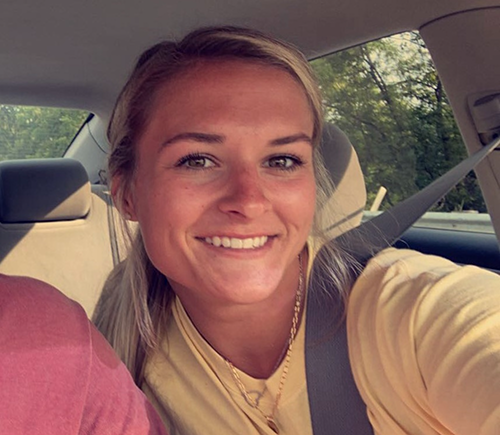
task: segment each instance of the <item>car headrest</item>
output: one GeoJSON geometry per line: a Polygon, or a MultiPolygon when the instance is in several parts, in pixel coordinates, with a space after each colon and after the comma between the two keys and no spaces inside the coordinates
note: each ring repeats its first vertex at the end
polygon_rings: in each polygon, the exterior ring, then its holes
{"type": "Polygon", "coordinates": [[[87,215],[90,209],[91,201],[91,194],[90,185],[87,173],[81,163],[75,160],[63,158],[56,159],[24,160],[0,161],[0,223],[30,223],[46,221],[71,220],[81,218],[87,215]]]}
{"type": "Polygon", "coordinates": [[[334,184],[335,190],[320,213],[320,222],[322,229],[326,230],[328,238],[332,239],[360,224],[366,204],[366,189],[363,175],[356,152],[346,135],[337,127],[327,123],[324,127],[321,148],[323,159],[326,167],[334,184]]]}

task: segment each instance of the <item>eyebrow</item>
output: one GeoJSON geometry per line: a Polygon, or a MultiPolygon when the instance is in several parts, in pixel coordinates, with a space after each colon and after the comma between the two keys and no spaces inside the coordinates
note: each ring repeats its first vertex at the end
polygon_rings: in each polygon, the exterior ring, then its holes
{"type": "Polygon", "coordinates": [[[271,145],[285,145],[297,142],[308,142],[306,143],[312,144],[313,142],[312,138],[309,136],[303,133],[300,133],[293,135],[275,139],[271,141],[271,145]]]}
{"type": "Polygon", "coordinates": [[[224,136],[220,135],[203,133],[191,132],[185,132],[176,135],[162,143],[162,148],[174,143],[187,140],[203,143],[223,143],[225,138],[224,136]]]}
{"type": "MultiPolygon", "coordinates": [[[[216,144],[224,143],[225,136],[221,135],[195,132],[184,132],[174,136],[162,143],[162,148],[177,142],[188,140],[201,143],[216,144]]],[[[311,137],[303,133],[300,133],[275,139],[270,142],[271,145],[276,146],[285,145],[298,142],[306,142],[312,145],[313,141],[311,137]]]]}

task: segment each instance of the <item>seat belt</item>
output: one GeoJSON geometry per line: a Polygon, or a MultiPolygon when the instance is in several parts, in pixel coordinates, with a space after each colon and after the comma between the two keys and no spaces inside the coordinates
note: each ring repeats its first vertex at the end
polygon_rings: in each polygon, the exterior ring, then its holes
{"type": "Polygon", "coordinates": [[[120,253],[117,238],[116,225],[115,220],[116,218],[115,213],[115,209],[109,188],[105,185],[95,185],[94,192],[97,195],[106,203],[107,209],[107,213],[108,231],[110,243],[111,253],[114,267],[118,265],[120,261],[120,253]]]}
{"type": "Polygon", "coordinates": [[[425,188],[388,210],[338,237],[335,242],[361,262],[364,263],[383,249],[391,245],[400,238],[402,234],[427,212],[432,205],[445,195],[473,169],[494,150],[500,145],[500,136],[461,162],[425,188]]]}
{"type": "MultiPolygon", "coordinates": [[[[320,290],[322,280],[321,271],[313,265],[313,280],[308,297],[306,321],[306,346],[305,351],[307,384],[313,435],[373,435],[373,430],[368,419],[365,405],[354,382],[348,354],[347,336],[345,318],[336,329],[337,320],[342,319],[342,303],[324,295],[320,290]]],[[[450,190],[471,170],[500,145],[500,138],[498,138],[464,160],[424,189],[380,215],[341,235],[333,242],[352,255],[363,265],[372,257],[385,248],[390,246],[436,202],[450,190]]],[[[321,249],[317,257],[321,256],[321,249]]]]}

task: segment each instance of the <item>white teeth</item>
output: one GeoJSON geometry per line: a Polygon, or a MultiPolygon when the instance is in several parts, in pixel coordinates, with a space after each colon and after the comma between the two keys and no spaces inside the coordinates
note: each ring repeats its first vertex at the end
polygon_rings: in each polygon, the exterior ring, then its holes
{"type": "Polygon", "coordinates": [[[243,240],[234,238],[231,238],[231,243],[230,245],[232,249],[242,249],[243,247],[243,240]]]}
{"type": "Polygon", "coordinates": [[[215,236],[213,237],[206,237],[205,242],[212,245],[216,247],[221,247],[235,249],[253,249],[261,247],[267,242],[269,236],[263,236],[243,239],[226,237],[227,236],[215,236]]]}
{"type": "Polygon", "coordinates": [[[249,239],[244,239],[242,243],[242,248],[245,249],[253,248],[255,246],[253,245],[254,241],[253,238],[247,238],[249,239]]]}

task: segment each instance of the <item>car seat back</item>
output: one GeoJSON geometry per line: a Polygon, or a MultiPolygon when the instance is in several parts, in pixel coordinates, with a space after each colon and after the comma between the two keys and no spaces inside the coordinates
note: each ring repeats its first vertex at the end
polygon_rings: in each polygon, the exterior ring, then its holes
{"type": "Polygon", "coordinates": [[[40,279],[53,285],[83,306],[90,318],[98,299],[105,279],[117,261],[116,245],[110,236],[109,224],[110,212],[106,198],[107,192],[103,186],[95,186],[92,190],[84,167],[74,159],[55,159],[10,161],[0,162],[0,273],[29,276],[40,279]]]}
{"type": "Polygon", "coordinates": [[[326,204],[320,212],[320,218],[321,226],[330,240],[359,225],[362,219],[367,197],[363,173],[355,150],[345,133],[337,127],[331,124],[325,124],[322,137],[321,152],[324,164],[333,182],[334,190],[326,204]]]}

